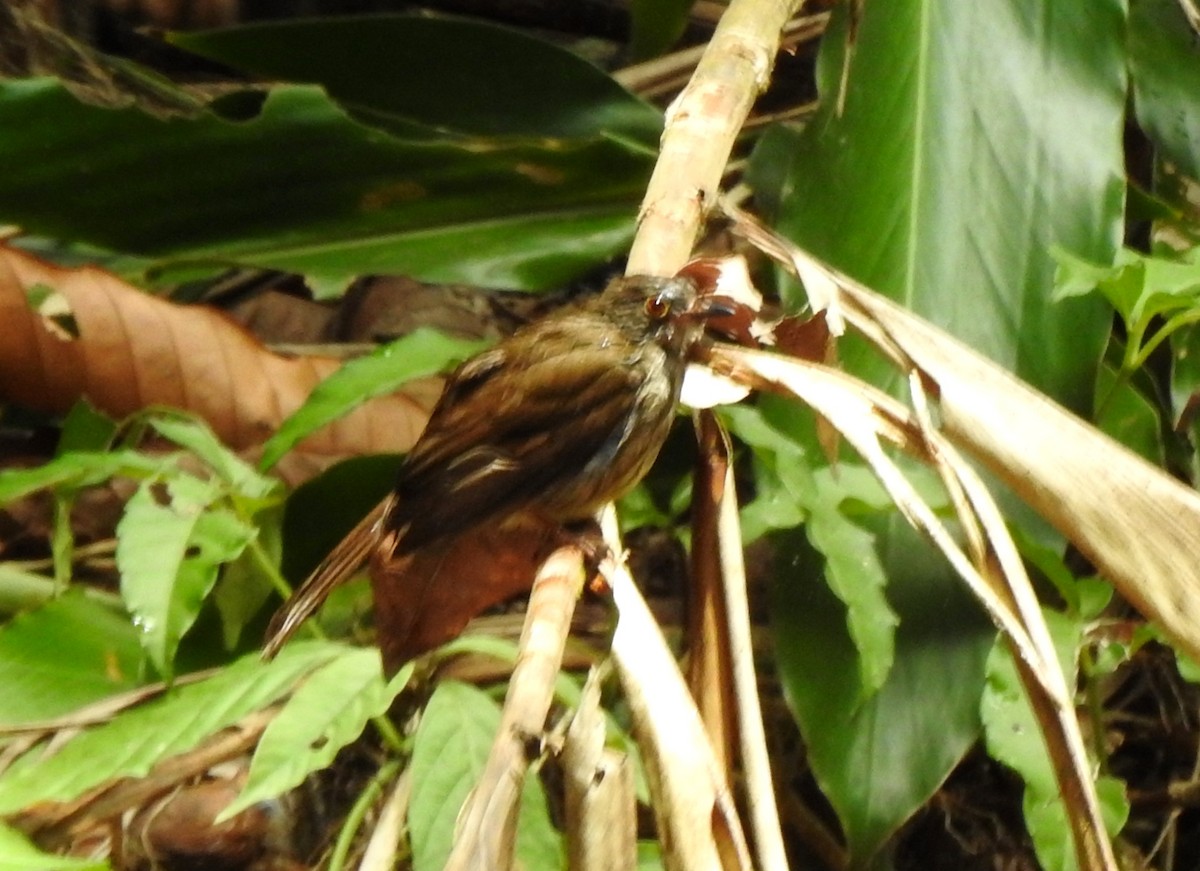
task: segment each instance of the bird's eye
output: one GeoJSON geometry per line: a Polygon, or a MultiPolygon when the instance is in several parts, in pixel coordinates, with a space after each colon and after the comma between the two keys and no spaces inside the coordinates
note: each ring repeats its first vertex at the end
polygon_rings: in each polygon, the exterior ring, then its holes
{"type": "Polygon", "coordinates": [[[671,309],[671,305],[669,300],[664,293],[648,298],[645,303],[645,313],[653,320],[659,321],[665,319],[669,314],[671,309]]]}

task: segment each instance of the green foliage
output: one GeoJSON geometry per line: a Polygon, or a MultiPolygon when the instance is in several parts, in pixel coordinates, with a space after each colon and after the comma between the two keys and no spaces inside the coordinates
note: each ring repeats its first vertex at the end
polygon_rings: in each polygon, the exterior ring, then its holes
{"type": "MultiPolygon", "coordinates": [[[[1025,782],[1024,807],[1025,820],[1042,866],[1047,871],[1075,871],[1078,867],[1070,830],[1058,785],[1036,718],[1025,695],[1011,652],[1005,645],[998,643],[989,657],[987,683],[981,702],[981,713],[989,755],[1015,770],[1025,782]]],[[[1069,686],[1074,684],[1087,621],[1094,616],[1081,612],[1063,613],[1046,609],[1044,614],[1069,686]]],[[[1121,831],[1129,812],[1122,782],[1102,774],[1096,781],[1103,817],[1110,837],[1121,831]]]]}
{"type": "Polygon", "coordinates": [[[1124,374],[1143,366],[1150,354],[1176,330],[1200,320],[1200,247],[1176,257],[1154,257],[1125,248],[1117,252],[1113,266],[1100,266],[1060,249],[1053,252],[1058,262],[1055,299],[1064,299],[1098,293],[1104,297],[1124,322],[1127,334],[1121,367],[1124,374]]]}
{"type": "Polygon", "coordinates": [[[381,346],[369,355],[349,361],[316,386],[303,405],[286,420],[265,444],[259,465],[262,470],[270,469],[296,444],[309,434],[344,415],[369,398],[394,392],[407,381],[437,373],[481,349],[481,342],[451,338],[435,330],[421,328],[393,342],[381,346]]]}
{"type": "MultiPolygon", "coordinates": [[[[488,695],[469,685],[451,681],[441,682],[429,701],[416,734],[410,770],[413,782],[409,821],[414,871],[434,871],[443,867],[454,843],[455,825],[459,810],[481,773],[500,724],[500,708],[488,695]]],[[[534,771],[527,776],[522,794],[517,832],[517,861],[526,868],[535,871],[562,868],[565,848],[549,817],[544,791],[534,771]]]]}
{"type": "Polygon", "coordinates": [[[0,824],[0,871],[108,871],[111,866],[106,862],[101,862],[84,859],[50,855],[40,851],[19,832],[7,826],[0,824]]]}
{"type": "Polygon", "coordinates": [[[607,136],[639,144],[648,155],[654,152],[663,122],[658,110],[624,90],[611,77],[568,50],[516,30],[472,20],[408,15],[375,15],[255,24],[217,31],[172,34],[171,42],[199,54],[270,79],[319,84],[359,119],[405,138],[430,139],[473,137],[584,139],[607,136]],[[436,89],[423,85],[437,81],[436,89]]]}
{"type": "MultiPolygon", "coordinates": [[[[481,107],[465,136],[448,136],[427,107],[431,97],[441,107],[441,89],[426,88],[424,76],[381,78],[369,93],[348,88],[354,116],[315,85],[272,88],[251,117],[222,115],[232,98],[188,118],[161,119],[135,108],[111,109],[82,104],[51,78],[0,83],[0,161],[38,171],[6,174],[0,182],[0,219],[35,233],[155,260],[152,276],[207,274],[234,263],[302,272],[324,294],[339,291],[350,277],[371,272],[401,272],[433,280],[532,288],[551,287],[615,253],[629,241],[637,197],[647,178],[658,115],[584,62],[545,46],[560,76],[530,65],[539,85],[517,101],[496,93],[496,85],[512,78],[488,72],[480,58],[530,55],[530,38],[494,28],[470,28],[472,39],[453,41],[452,25],[408,17],[383,28],[434,51],[453,43],[439,58],[455,67],[463,94],[474,93],[481,107]],[[545,118],[570,119],[578,106],[547,100],[547,88],[558,88],[561,100],[590,99],[590,110],[557,131],[545,118]],[[385,131],[387,118],[403,122],[403,136],[385,131]],[[444,34],[434,41],[425,37],[430,27],[444,34]],[[406,109],[403,96],[422,105],[406,109]]],[[[395,69],[402,63],[396,42],[363,35],[361,21],[347,38],[361,42],[341,56],[395,69]]],[[[271,31],[279,46],[292,39],[300,49],[314,36],[302,27],[271,31]]],[[[236,53],[237,35],[195,37],[197,44],[236,53]]],[[[329,70],[294,70],[300,80],[321,80],[329,70]]],[[[296,57],[332,58],[326,47],[296,57]]]]}
{"type": "Polygon", "coordinates": [[[11,726],[57,717],[101,699],[139,686],[143,677],[143,658],[137,632],[124,613],[86,597],[81,590],[71,590],[36,610],[18,616],[0,628],[0,725],[11,726]]]}
{"type": "Polygon", "coordinates": [[[0,776],[0,815],[11,813],[40,801],[67,801],[112,778],[144,776],[159,760],[190,749],[209,736],[278,700],[303,676],[348,650],[345,646],[324,642],[306,642],[289,645],[273,662],[263,663],[257,653],[246,656],[205,680],[172,689],[161,699],[124,711],[105,724],[89,729],[68,742],[50,758],[43,758],[40,745],[25,754],[0,776]]]}
{"type": "Polygon", "coordinates": [[[363,649],[345,653],[314,670],[265,730],[252,760],[245,787],[237,799],[222,812],[221,819],[227,819],[260,801],[272,799],[297,786],[311,773],[330,765],[339,750],[358,737],[369,720],[384,714],[396,696],[408,684],[413,671],[411,663],[389,681],[384,679],[378,651],[363,649]]]}

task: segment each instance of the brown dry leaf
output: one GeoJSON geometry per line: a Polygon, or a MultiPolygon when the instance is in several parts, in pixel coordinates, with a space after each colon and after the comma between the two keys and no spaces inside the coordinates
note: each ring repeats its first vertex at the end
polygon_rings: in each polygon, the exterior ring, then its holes
{"type": "MultiPolygon", "coordinates": [[[[4,324],[4,340],[0,345],[0,400],[43,412],[62,413],[82,397],[116,419],[156,404],[189,410],[206,420],[220,438],[236,450],[260,446],[304,401],[315,385],[339,367],[337,359],[314,356],[289,357],[271,352],[246,331],[212,308],[179,305],[151,296],[97,267],[62,268],[8,246],[0,246],[0,324],[4,324]],[[75,330],[65,332],[61,325],[67,317],[75,330]]],[[[324,460],[371,452],[407,451],[421,431],[441,386],[425,381],[409,391],[375,399],[307,438],[297,450],[324,460]]]]}

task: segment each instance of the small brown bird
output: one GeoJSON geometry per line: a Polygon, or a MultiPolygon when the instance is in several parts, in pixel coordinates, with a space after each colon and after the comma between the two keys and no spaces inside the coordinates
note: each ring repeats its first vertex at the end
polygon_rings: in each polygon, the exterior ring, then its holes
{"type": "Polygon", "coordinates": [[[604,504],[629,492],[649,470],[669,433],[679,396],[689,348],[703,333],[705,319],[722,310],[705,302],[690,279],[637,276],[616,279],[599,295],[577,307],[562,310],[521,329],[497,345],[466,361],[453,373],[420,438],[402,464],[395,490],[335,548],[276,615],[268,631],[265,653],[272,656],[301,623],[319,607],[331,590],[372,558],[378,606],[381,591],[378,567],[394,564],[423,549],[513,515],[528,512],[560,524],[590,518],[604,504]]]}

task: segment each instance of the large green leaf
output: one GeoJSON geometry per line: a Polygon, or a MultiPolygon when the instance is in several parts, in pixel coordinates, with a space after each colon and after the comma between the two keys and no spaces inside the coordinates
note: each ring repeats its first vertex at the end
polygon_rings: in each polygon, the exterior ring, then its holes
{"type": "Polygon", "coordinates": [[[8,726],[59,716],[100,699],[138,686],[143,676],[143,658],[136,631],[124,614],[87,598],[82,592],[72,590],[33,612],[17,616],[0,630],[0,724],[8,726]]]}
{"type": "Polygon", "coordinates": [[[130,499],[118,527],[117,564],[121,574],[121,593],[140,632],[144,648],[159,672],[168,677],[173,673],[173,661],[181,638],[197,619],[202,604],[215,583],[221,565],[237,558],[253,538],[256,531],[230,510],[213,504],[220,492],[214,483],[182,473],[166,481],[167,504],[160,503],[157,482],[146,482],[130,499]]]}
{"type": "Polygon", "coordinates": [[[125,711],[107,723],[78,735],[47,759],[40,745],[24,755],[0,776],[0,815],[7,815],[37,802],[68,800],[111,778],[143,776],[164,757],[194,748],[201,740],[270,704],[289,690],[302,675],[348,650],[345,646],[324,642],[299,642],[289,645],[273,662],[263,663],[257,651],[241,659],[207,680],[178,688],[159,700],[125,711]]]}
{"type": "Polygon", "coordinates": [[[0,83],[0,164],[21,169],[0,174],[0,223],[15,223],[32,233],[160,259],[163,265],[238,263],[304,272],[325,288],[365,272],[402,272],[429,279],[530,288],[558,283],[625,246],[632,233],[637,200],[651,166],[646,151],[603,138],[546,141],[403,141],[352,120],[316,86],[291,86],[272,89],[255,118],[236,122],[209,112],[192,119],[159,120],[135,109],[111,110],[80,104],[54,79],[32,79],[0,83]]]}
{"type": "MultiPolygon", "coordinates": [[[[426,707],[415,739],[410,770],[413,784],[409,815],[414,871],[432,871],[443,868],[454,844],[457,815],[484,768],[501,719],[500,707],[486,694],[470,685],[447,680],[439,684],[426,707]]],[[[563,867],[563,841],[549,819],[545,793],[535,774],[526,777],[521,799],[516,848],[518,864],[530,871],[547,871],[563,867]]]]}
{"type": "Polygon", "coordinates": [[[1194,178],[1200,178],[1200,45],[1186,18],[1178,0],[1130,0],[1129,19],[1129,53],[1134,92],[1134,106],[1139,124],[1158,146],[1164,156],[1194,178]]]}
{"type": "MultiPolygon", "coordinates": [[[[778,128],[756,152],[752,177],[761,200],[776,211],[781,231],[845,271],[942,326],[1074,409],[1088,409],[1110,315],[1092,299],[1053,302],[1053,243],[1095,262],[1111,262],[1121,238],[1124,180],[1121,144],[1126,86],[1122,0],[1001,0],[988,4],[952,0],[899,0],[865,4],[848,59],[845,6],[835,16],[818,62],[823,107],[802,133],[778,128]]],[[[886,595],[900,617],[893,667],[878,692],[863,704],[860,657],[845,629],[845,609],[813,580],[823,562],[806,574],[809,590],[796,575],[778,577],[781,669],[809,747],[813,768],[839,814],[858,862],[866,859],[936,788],[975,736],[989,628],[940,558],[912,536],[897,515],[875,530],[881,560],[890,583],[886,595]]],[[[839,350],[846,368],[877,383],[898,387],[893,371],[861,342],[845,341],[839,350]]]]}
{"type": "Polygon", "coordinates": [[[901,620],[895,635],[895,660],[882,686],[872,695],[865,691],[858,652],[847,627],[847,609],[820,579],[823,561],[799,532],[781,536],[771,611],[784,690],[805,737],[809,761],[820,786],[838,812],[856,868],[866,862],[906,818],[934,792],[979,734],[978,703],[986,660],[995,632],[979,610],[971,608],[966,591],[940,564],[940,558],[909,529],[886,521],[875,533],[881,559],[894,565],[896,553],[904,553],[906,570],[890,577],[889,598],[901,620]]]}
{"type": "Polygon", "coordinates": [[[413,671],[411,662],[390,681],[384,678],[378,649],[372,648],[349,651],[316,670],[293,695],[265,730],[251,762],[245,787],[234,802],[221,812],[221,819],[227,820],[254,804],[274,798],[299,785],[311,773],[329,765],[340,750],[360,735],[370,719],[384,714],[396,696],[408,683],[413,671]]]}
{"type": "Polygon", "coordinates": [[[628,92],[598,68],[570,52],[522,32],[479,21],[404,15],[378,15],[263,23],[216,31],[173,34],[171,42],[210,58],[271,78],[319,84],[360,117],[412,135],[430,136],[444,130],[473,135],[582,138],[608,134],[637,141],[653,152],[662,128],[662,116],[656,109],[628,92]]]}
{"type": "MultiPolygon", "coordinates": [[[[1052,303],[1052,243],[1099,263],[1111,262],[1121,238],[1124,180],[1122,144],[1126,86],[1122,0],[1000,0],[986,4],[955,0],[902,0],[865,5],[850,63],[847,89],[839,95],[846,35],[843,16],[829,29],[821,57],[822,109],[801,135],[782,131],[762,154],[791,162],[778,217],[782,232],[872,287],[900,301],[1074,409],[1087,409],[1108,321],[1104,307],[1089,299],[1052,303]]],[[[843,348],[847,367],[881,381],[884,367],[859,346],[843,348]]],[[[779,168],[762,166],[760,178],[779,168]]]]}

